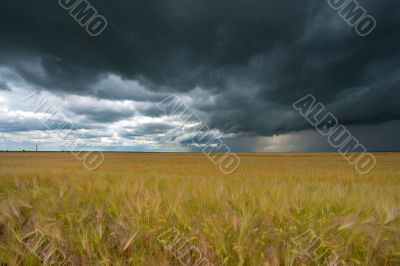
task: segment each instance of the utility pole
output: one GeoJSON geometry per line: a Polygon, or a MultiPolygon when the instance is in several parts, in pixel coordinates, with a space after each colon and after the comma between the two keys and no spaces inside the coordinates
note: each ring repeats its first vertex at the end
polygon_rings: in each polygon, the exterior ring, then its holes
{"type": "Polygon", "coordinates": [[[36,145],[36,152],[38,152],[38,145],[36,145]]]}

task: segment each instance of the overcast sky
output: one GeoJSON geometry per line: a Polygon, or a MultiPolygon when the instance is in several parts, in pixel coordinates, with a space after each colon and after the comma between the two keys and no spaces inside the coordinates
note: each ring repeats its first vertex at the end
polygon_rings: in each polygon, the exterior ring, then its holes
{"type": "Polygon", "coordinates": [[[328,142],[312,129],[311,125],[293,109],[292,104],[310,92],[321,102],[371,151],[400,150],[400,14],[400,2],[396,0],[357,0],[376,21],[376,29],[366,37],[362,37],[324,0],[109,0],[91,0],[90,2],[109,23],[100,35],[93,37],[55,0],[0,0],[0,150],[33,150],[37,144],[41,150],[65,150],[65,143],[44,123],[51,113],[45,111],[33,112],[22,101],[36,91],[78,131],[80,142],[104,150],[137,151],[194,151],[198,147],[189,141],[192,136],[182,128],[185,123],[163,113],[156,104],[172,94],[180,98],[201,120],[235,151],[331,151],[328,142]]]}

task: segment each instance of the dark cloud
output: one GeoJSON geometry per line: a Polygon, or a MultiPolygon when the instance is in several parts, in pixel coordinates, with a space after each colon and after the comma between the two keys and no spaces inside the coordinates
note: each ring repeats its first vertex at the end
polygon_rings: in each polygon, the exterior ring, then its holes
{"type": "MultiPolygon", "coordinates": [[[[292,110],[292,103],[311,92],[346,124],[374,124],[399,119],[400,51],[399,18],[400,2],[392,0],[373,1],[367,0],[360,2],[377,21],[377,28],[371,35],[362,38],[324,1],[278,0],[193,0],[104,1],[96,0],[90,1],[108,21],[109,25],[103,34],[95,38],[90,37],[56,1],[3,0],[0,4],[0,64],[12,68],[27,81],[41,88],[58,92],[90,95],[99,98],[118,100],[125,99],[156,102],[166,95],[175,93],[192,95],[195,88],[201,88],[206,94],[214,96],[212,101],[206,97],[192,104],[193,108],[204,114],[205,122],[211,127],[227,132],[270,136],[276,134],[309,128],[308,124],[292,110]],[[109,81],[110,74],[121,78],[109,81]]],[[[135,113],[115,110],[109,112],[83,109],[75,109],[74,113],[98,122],[111,122],[130,117],[135,113]]],[[[160,114],[158,110],[148,106],[138,111],[156,116],[160,114]]]]}
{"type": "Polygon", "coordinates": [[[4,82],[0,80],[0,90],[10,91],[10,89],[7,83],[4,82]]]}
{"type": "Polygon", "coordinates": [[[118,134],[122,137],[127,138],[133,138],[143,136],[162,134],[165,133],[174,128],[173,126],[163,123],[146,123],[134,129],[128,129],[128,128],[124,130],[118,134]]]}
{"type": "Polygon", "coordinates": [[[27,121],[0,121],[0,132],[5,132],[9,133],[14,132],[24,132],[37,130],[44,131],[51,130],[48,128],[43,124],[37,121],[29,121],[27,124],[27,121]]]}
{"type": "Polygon", "coordinates": [[[115,122],[128,118],[132,117],[134,115],[134,111],[120,110],[112,110],[102,109],[101,107],[97,108],[94,108],[82,106],[79,108],[77,108],[71,111],[78,116],[83,116],[88,119],[95,122],[105,123],[110,122],[115,122]]]}
{"type": "Polygon", "coordinates": [[[58,132],[63,135],[67,135],[71,131],[76,131],[82,129],[101,129],[101,126],[92,125],[85,123],[76,123],[72,122],[68,119],[56,120],[48,120],[44,118],[35,118],[31,117],[6,119],[0,117],[0,132],[15,133],[19,132],[40,131],[53,131],[58,132]]]}

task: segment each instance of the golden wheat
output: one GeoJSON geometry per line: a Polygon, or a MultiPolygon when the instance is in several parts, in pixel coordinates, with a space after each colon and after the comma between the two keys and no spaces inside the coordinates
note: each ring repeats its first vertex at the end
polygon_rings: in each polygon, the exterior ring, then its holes
{"type": "Polygon", "coordinates": [[[40,232],[75,265],[180,265],[178,260],[157,240],[158,235],[175,227],[193,242],[204,257],[216,265],[324,265],[324,257],[313,258],[310,254],[304,254],[294,243],[293,239],[305,232],[311,232],[324,242],[325,247],[338,256],[342,264],[353,265],[400,265],[400,153],[375,154],[378,161],[376,169],[367,176],[361,176],[337,154],[240,154],[241,166],[234,174],[225,176],[202,154],[155,154],[106,153],[104,163],[97,171],[89,172],[69,153],[0,153],[0,261],[12,265],[40,265],[43,259],[28,240],[29,233],[40,232]]]}

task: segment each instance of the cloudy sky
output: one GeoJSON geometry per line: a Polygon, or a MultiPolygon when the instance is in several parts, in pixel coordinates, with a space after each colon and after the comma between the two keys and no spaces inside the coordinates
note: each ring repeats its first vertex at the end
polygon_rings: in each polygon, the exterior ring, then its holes
{"type": "Polygon", "coordinates": [[[172,95],[176,96],[201,118],[202,123],[206,125],[235,151],[326,151],[331,150],[326,140],[313,130],[311,125],[293,109],[292,103],[312,92],[370,151],[400,150],[400,15],[400,2],[396,0],[357,0],[376,21],[376,29],[366,37],[362,37],[324,0],[113,0],[93,0],[89,1],[107,21],[107,27],[100,35],[93,37],[55,0],[0,0],[0,150],[33,150],[37,144],[41,150],[62,150],[66,144],[46,122],[52,114],[49,110],[56,109],[59,115],[53,119],[65,120],[72,124],[81,143],[102,150],[137,151],[192,151],[198,148],[190,142],[190,133],[184,130],[185,123],[163,112],[157,107],[157,103],[172,95]],[[51,108],[34,111],[28,108],[23,100],[37,91],[51,108]]]}

